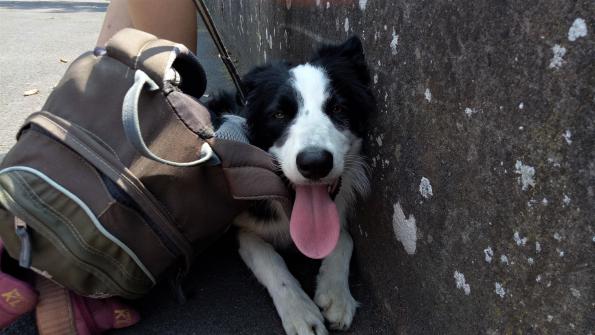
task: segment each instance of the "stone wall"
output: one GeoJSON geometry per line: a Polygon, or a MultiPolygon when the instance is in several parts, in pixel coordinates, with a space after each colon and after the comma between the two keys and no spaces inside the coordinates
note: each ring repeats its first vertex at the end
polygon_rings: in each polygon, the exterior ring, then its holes
{"type": "Polygon", "coordinates": [[[595,3],[591,0],[569,1],[551,0],[541,1],[439,0],[355,1],[285,0],[281,1],[209,0],[209,8],[242,72],[257,64],[279,58],[302,62],[320,42],[338,42],[355,33],[363,39],[379,109],[372,121],[367,141],[374,191],[351,226],[356,245],[354,266],[373,296],[375,305],[361,308],[376,308],[390,332],[408,334],[587,334],[595,333],[595,108],[595,54],[594,31],[595,3]]]}

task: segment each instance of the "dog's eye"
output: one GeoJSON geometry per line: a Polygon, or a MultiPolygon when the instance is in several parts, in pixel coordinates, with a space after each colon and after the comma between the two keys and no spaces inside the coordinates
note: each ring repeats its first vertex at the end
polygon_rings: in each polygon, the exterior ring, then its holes
{"type": "Polygon", "coordinates": [[[333,105],[332,111],[331,109],[332,114],[338,114],[342,112],[343,110],[341,106],[337,105],[335,105],[334,107],[333,105]]]}
{"type": "Polygon", "coordinates": [[[277,119],[283,119],[287,116],[286,115],[283,111],[276,111],[273,115],[274,118],[277,119]]]}

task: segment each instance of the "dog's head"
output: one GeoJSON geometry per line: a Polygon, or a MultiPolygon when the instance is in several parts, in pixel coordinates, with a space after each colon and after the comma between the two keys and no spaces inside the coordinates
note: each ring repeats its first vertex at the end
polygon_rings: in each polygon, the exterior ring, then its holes
{"type": "Polygon", "coordinates": [[[355,36],[340,45],[321,47],[309,62],[293,67],[286,63],[270,64],[256,68],[245,76],[243,81],[247,97],[247,111],[246,115],[252,144],[270,152],[277,159],[285,176],[295,185],[312,184],[333,184],[341,177],[350,154],[358,152],[368,115],[374,107],[374,101],[369,88],[370,78],[360,40],[355,36]]]}
{"type": "Polygon", "coordinates": [[[357,37],[352,37],[341,45],[321,47],[309,62],[295,66],[281,63],[259,67],[247,74],[243,82],[246,91],[247,101],[245,112],[251,143],[271,153],[277,160],[283,173],[295,188],[295,200],[290,220],[291,237],[300,251],[311,258],[324,258],[335,248],[340,232],[339,212],[345,209],[355,193],[362,193],[367,186],[367,179],[362,171],[363,161],[358,154],[368,114],[374,110],[374,100],[369,86],[370,80],[361,43],[357,37]]]}

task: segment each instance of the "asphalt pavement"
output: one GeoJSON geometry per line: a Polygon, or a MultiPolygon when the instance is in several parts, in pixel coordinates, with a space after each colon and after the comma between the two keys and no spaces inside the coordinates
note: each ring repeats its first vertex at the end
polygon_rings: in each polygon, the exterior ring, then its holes
{"type": "MultiPolygon", "coordinates": [[[[14,143],[14,135],[27,115],[39,109],[72,60],[82,53],[93,48],[108,2],[58,1],[0,1],[0,44],[2,48],[0,55],[0,158],[14,143]],[[23,96],[24,91],[39,90],[37,94],[23,96]]],[[[237,244],[231,230],[224,238],[198,257],[193,268],[184,285],[190,299],[184,304],[178,304],[166,284],[158,285],[148,297],[130,303],[139,309],[142,319],[140,323],[130,328],[112,332],[112,334],[231,334],[237,335],[268,334],[283,334],[281,323],[266,290],[258,283],[237,255],[237,244]]],[[[341,334],[385,334],[381,322],[376,319],[371,300],[371,295],[355,274],[351,280],[353,294],[362,304],[351,331],[341,334]]],[[[207,33],[199,28],[199,56],[209,78],[207,93],[232,86],[207,33]]],[[[289,250],[285,255],[290,269],[295,273],[307,292],[313,295],[316,273],[319,262],[309,260],[289,250]]],[[[32,315],[27,315],[0,333],[21,335],[36,334],[35,322],[32,315]]]]}

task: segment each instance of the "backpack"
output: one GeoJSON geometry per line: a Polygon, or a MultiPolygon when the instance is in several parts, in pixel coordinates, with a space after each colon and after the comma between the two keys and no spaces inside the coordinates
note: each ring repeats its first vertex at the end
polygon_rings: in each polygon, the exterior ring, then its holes
{"type": "Polygon", "coordinates": [[[8,152],[0,166],[0,236],[10,256],[19,260],[19,264],[83,296],[98,298],[113,296],[136,298],[143,296],[162,278],[180,279],[187,272],[194,255],[207,247],[228,229],[234,217],[256,200],[271,199],[279,201],[289,213],[289,194],[284,182],[275,172],[275,165],[267,153],[233,136],[234,132],[242,134],[242,121],[236,118],[227,118],[221,129],[231,129],[232,135],[215,132],[207,109],[198,101],[206,89],[205,73],[195,56],[183,46],[134,29],[123,29],[111,39],[104,53],[87,52],[73,62],[40,111],[31,115],[20,129],[15,146],[8,152]]]}

